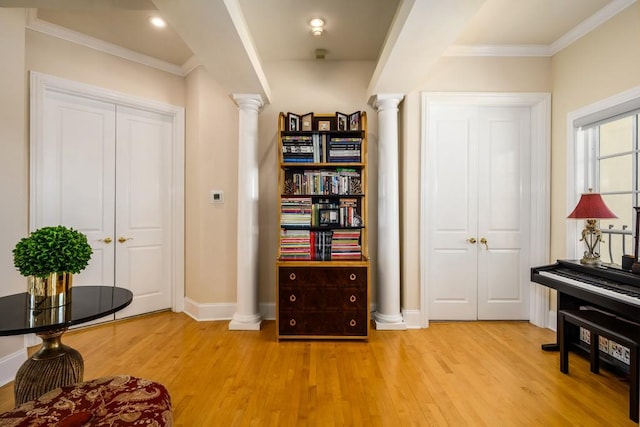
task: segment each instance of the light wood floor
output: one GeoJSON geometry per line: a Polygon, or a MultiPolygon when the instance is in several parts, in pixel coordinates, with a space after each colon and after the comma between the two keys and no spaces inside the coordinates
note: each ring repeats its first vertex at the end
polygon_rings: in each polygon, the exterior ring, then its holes
{"type": "MultiPolygon", "coordinates": [[[[540,344],[556,341],[553,331],[534,327],[525,322],[454,322],[432,323],[429,329],[401,331],[372,331],[369,342],[333,341],[276,341],[274,321],[264,321],[261,331],[229,331],[227,322],[197,322],[182,313],[165,312],[66,333],[63,341],[81,352],[85,360],[85,379],[122,373],[152,379],[164,384],[171,393],[176,426],[438,426],[625,426],[638,425],[628,420],[628,383],[603,370],[600,375],[590,373],[587,359],[571,354],[569,376],[559,373],[559,354],[541,351],[540,344]]],[[[13,408],[13,382],[0,388],[0,412],[13,408]]]]}

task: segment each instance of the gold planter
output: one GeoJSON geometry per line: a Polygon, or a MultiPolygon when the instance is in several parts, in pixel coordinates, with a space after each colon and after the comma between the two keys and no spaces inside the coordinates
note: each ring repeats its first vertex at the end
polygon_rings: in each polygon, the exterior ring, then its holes
{"type": "Polygon", "coordinates": [[[44,310],[63,306],[71,302],[72,273],[53,273],[44,278],[30,276],[28,282],[29,307],[32,309],[44,310]]]}

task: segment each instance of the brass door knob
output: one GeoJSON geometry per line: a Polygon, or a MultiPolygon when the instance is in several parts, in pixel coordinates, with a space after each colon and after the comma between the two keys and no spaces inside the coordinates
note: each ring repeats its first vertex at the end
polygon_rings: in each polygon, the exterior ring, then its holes
{"type": "Polygon", "coordinates": [[[107,244],[109,244],[113,241],[112,240],[110,237],[106,237],[106,238],[99,240],[107,244]]]}
{"type": "Polygon", "coordinates": [[[129,240],[130,240],[134,239],[132,238],[119,237],[117,242],[124,243],[129,240]]]}
{"type": "Polygon", "coordinates": [[[489,250],[488,246],[488,242],[486,238],[482,237],[480,241],[480,243],[485,245],[486,250],[489,250]]]}
{"type": "Polygon", "coordinates": [[[467,243],[468,242],[471,244],[475,244],[477,242],[475,238],[473,237],[471,237],[467,239],[467,243]]]}

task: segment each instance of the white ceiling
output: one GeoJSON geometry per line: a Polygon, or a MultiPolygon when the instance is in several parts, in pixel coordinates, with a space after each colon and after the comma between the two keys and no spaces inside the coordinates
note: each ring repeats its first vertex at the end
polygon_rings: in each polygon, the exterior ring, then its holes
{"type": "Polygon", "coordinates": [[[327,51],[325,61],[346,60],[376,61],[377,65],[369,87],[371,93],[405,93],[416,88],[420,78],[428,73],[429,67],[444,54],[466,54],[551,55],[636,0],[231,0],[0,0],[0,7],[19,7],[38,8],[37,19],[32,20],[33,28],[65,29],[165,62],[186,72],[198,64],[206,66],[230,93],[260,93],[269,98],[268,80],[262,70],[262,64],[270,61],[293,60],[315,60],[315,50],[321,48],[327,51]],[[325,35],[314,37],[307,22],[313,17],[322,17],[326,23],[325,35]],[[157,14],[164,16],[170,25],[163,30],[152,29],[147,22],[148,17],[157,14]]]}

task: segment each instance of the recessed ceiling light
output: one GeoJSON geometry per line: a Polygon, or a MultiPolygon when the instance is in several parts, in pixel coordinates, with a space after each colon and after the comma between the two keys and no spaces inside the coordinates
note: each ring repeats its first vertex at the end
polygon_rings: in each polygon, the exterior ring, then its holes
{"type": "Polygon", "coordinates": [[[166,23],[162,18],[155,16],[154,17],[150,17],[149,20],[152,25],[158,28],[162,28],[166,27],[166,23]]]}
{"type": "Polygon", "coordinates": [[[320,18],[312,18],[309,23],[311,27],[312,34],[315,36],[321,36],[323,32],[324,28],[324,20],[320,18]]]}

